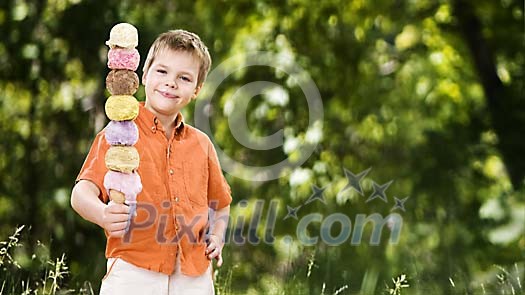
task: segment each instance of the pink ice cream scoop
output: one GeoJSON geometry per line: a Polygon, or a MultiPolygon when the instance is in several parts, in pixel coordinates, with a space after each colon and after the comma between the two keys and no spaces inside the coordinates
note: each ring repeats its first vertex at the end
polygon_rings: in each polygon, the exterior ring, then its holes
{"type": "Polygon", "coordinates": [[[137,173],[126,174],[109,170],[104,177],[104,186],[111,200],[117,203],[124,203],[130,206],[130,211],[125,231],[127,233],[130,227],[132,218],[136,215],[137,202],[136,199],[137,195],[142,191],[142,185],[140,177],[137,173]]]}
{"type": "Polygon", "coordinates": [[[104,187],[109,195],[111,190],[119,191],[125,195],[125,199],[126,203],[136,203],[136,197],[142,190],[141,178],[137,173],[133,173],[127,174],[109,170],[106,174],[104,178],[104,187]]]}
{"type": "Polygon", "coordinates": [[[111,69],[124,69],[134,71],[137,69],[140,61],[140,55],[137,49],[115,48],[111,48],[108,52],[108,61],[107,66],[111,69]]]}
{"type": "Polygon", "coordinates": [[[138,129],[136,125],[133,121],[110,121],[105,129],[105,138],[108,143],[113,146],[118,145],[132,146],[137,142],[139,137],[139,133],[138,129]]]}

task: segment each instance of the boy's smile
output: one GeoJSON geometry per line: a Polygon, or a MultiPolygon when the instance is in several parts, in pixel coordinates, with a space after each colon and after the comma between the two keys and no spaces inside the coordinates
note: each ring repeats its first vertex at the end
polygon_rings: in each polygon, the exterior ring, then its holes
{"type": "Polygon", "coordinates": [[[175,99],[180,97],[167,91],[159,91],[161,90],[157,91],[159,93],[163,96],[169,99],[175,99]]]}
{"type": "Polygon", "coordinates": [[[143,74],[142,81],[145,86],[146,98],[145,107],[154,114],[169,119],[166,117],[175,117],[177,113],[196,97],[200,89],[197,85],[200,64],[198,59],[190,53],[182,51],[176,51],[168,49],[163,49],[157,56],[147,71],[143,74]]]}

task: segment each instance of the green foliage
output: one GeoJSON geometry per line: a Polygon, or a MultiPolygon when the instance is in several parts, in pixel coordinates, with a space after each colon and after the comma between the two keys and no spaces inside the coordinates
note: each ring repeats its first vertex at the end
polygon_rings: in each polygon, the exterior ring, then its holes
{"type": "MultiPolygon", "coordinates": [[[[247,68],[228,77],[213,94],[204,88],[200,98],[212,98],[211,135],[229,157],[248,165],[262,166],[302,156],[298,147],[309,140],[318,143],[316,150],[301,167],[286,168],[279,179],[262,183],[246,181],[226,174],[233,191],[232,216],[252,217],[254,200],[279,201],[275,244],[243,245],[229,244],[226,248],[227,268],[219,270],[218,294],[259,294],[276,293],[331,294],[376,293],[401,273],[410,278],[410,288],[401,289],[401,276],[391,288],[407,294],[510,294],[523,292],[521,280],[525,267],[525,188],[523,180],[525,169],[523,130],[525,123],[524,89],[525,41],[523,33],[524,3],[516,0],[338,1],[201,1],[57,0],[47,1],[4,0],[0,2],[0,142],[0,236],[7,236],[17,224],[32,226],[24,248],[9,240],[1,246],[24,253],[22,261],[32,261],[30,254],[43,249],[39,240],[53,244],[46,257],[60,257],[64,252],[69,259],[69,285],[78,288],[87,280],[97,286],[105,271],[103,231],[81,220],[69,207],[69,193],[95,133],[107,123],[103,111],[106,48],[104,42],[112,25],[123,20],[135,24],[140,32],[139,50],[142,57],[157,34],[178,27],[197,32],[209,47],[213,60],[212,70],[233,55],[241,64],[250,51],[266,51],[304,68],[318,87],[323,103],[323,120],[307,132],[309,113],[301,87],[297,83],[302,77],[290,76],[269,67],[247,68]],[[361,213],[389,213],[393,203],[364,202],[372,191],[372,180],[380,184],[395,180],[387,191],[388,198],[408,196],[400,242],[393,246],[384,239],[378,246],[345,244],[331,246],[321,243],[313,247],[283,241],[287,235],[295,237],[296,220],[283,220],[287,205],[296,206],[309,198],[312,184],[325,188],[326,205],[313,203],[300,211],[299,218],[315,212],[325,216],[337,212],[352,218],[361,213]],[[244,103],[247,107],[246,121],[253,136],[266,136],[283,129],[285,146],[261,152],[244,147],[232,134],[229,116],[244,103]],[[232,97],[240,87],[255,81],[268,81],[280,85],[246,102],[243,96],[232,97]],[[351,190],[342,191],[347,183],[343,167],[356,173],[373,167],[363,182],[364,197],[351,190]],[[237,206],[240,200],[248,200],[248,209],[237,206]]],[[[2,267],[17,268],[7,250],[2,257],[2,267]]],[[[21,276],[9,281],[3,277],[5,289],[20,287],[21,276]]],[[[192,105],[184,113],[188,122],[195,120],[192,105]]],[[[308,234],[319,234],[319,224],[311,224],[308,234]]],[[[31,271],[40,274],[42,270],[35,266],[31,271]]]]}

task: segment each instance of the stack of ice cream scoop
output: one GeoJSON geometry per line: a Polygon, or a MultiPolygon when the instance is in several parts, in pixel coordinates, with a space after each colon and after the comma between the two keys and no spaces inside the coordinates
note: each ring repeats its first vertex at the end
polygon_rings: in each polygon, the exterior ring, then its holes
{"type": "MultiPolygon", "coordinates": [[[[135,72],[140,62],[140,55],[136,48],[138,44],[138,31],[133,25],[126,23],[119,23],[110,30],[110,38],[106,43],[109,47],[107,64],[110,71],[106,78],[106,87],[110,94],[105,104],[105,110],[107,117],[111,120],[105,129],[105,138],[110,146],[105,156],[105,161],[108,171],[104,178],[104,186],[112,202],[124,203],[130,206],[130,219],[134,214],[136,207],[136,198],[142,189],[141,179],[137,172],[140,160],[138,151],[134,146],[138,140],[139,134],[137,126],[133,120],[139,115],[139,104],[134,96],[139,86],[139,78],[135,72]]],[[[130,223],[128,222],[127,232],[130,223]]]]}

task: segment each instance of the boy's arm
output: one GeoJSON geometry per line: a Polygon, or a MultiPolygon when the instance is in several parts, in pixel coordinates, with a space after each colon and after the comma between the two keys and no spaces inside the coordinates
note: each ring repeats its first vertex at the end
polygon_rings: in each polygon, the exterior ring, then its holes
{"type": "Polygon", "coordinates": [[[210,260],[216,258],[217,260],[217,266],[219,267],[223,264],[222,255],[222,249],[224,245],[224,238],[225,234],[228,224],[229,218],[230,206],[229,205],[221,209],[217,210],[216,209],[213,215],[213,220],[211,220],[212,227],[212,231],[209,237],[209,241],[208,246],[206,250],[207,255],[210,260]]]}
{"type": "Polygon", "coordinates": [[[119,204],[111,202],[107,205],[102,202],[99,198],[100,192],[99,188],[93,182],[86,180],[81,180],[74,186],[71,197],[71,205],[76,212],[82,217],[87,220],[98,225],[107,231],[110,236],[115,237],[122,237],[125,233],[125,229],[127,224],[129,212],[129,207],[123,204],[119,204]]]}

